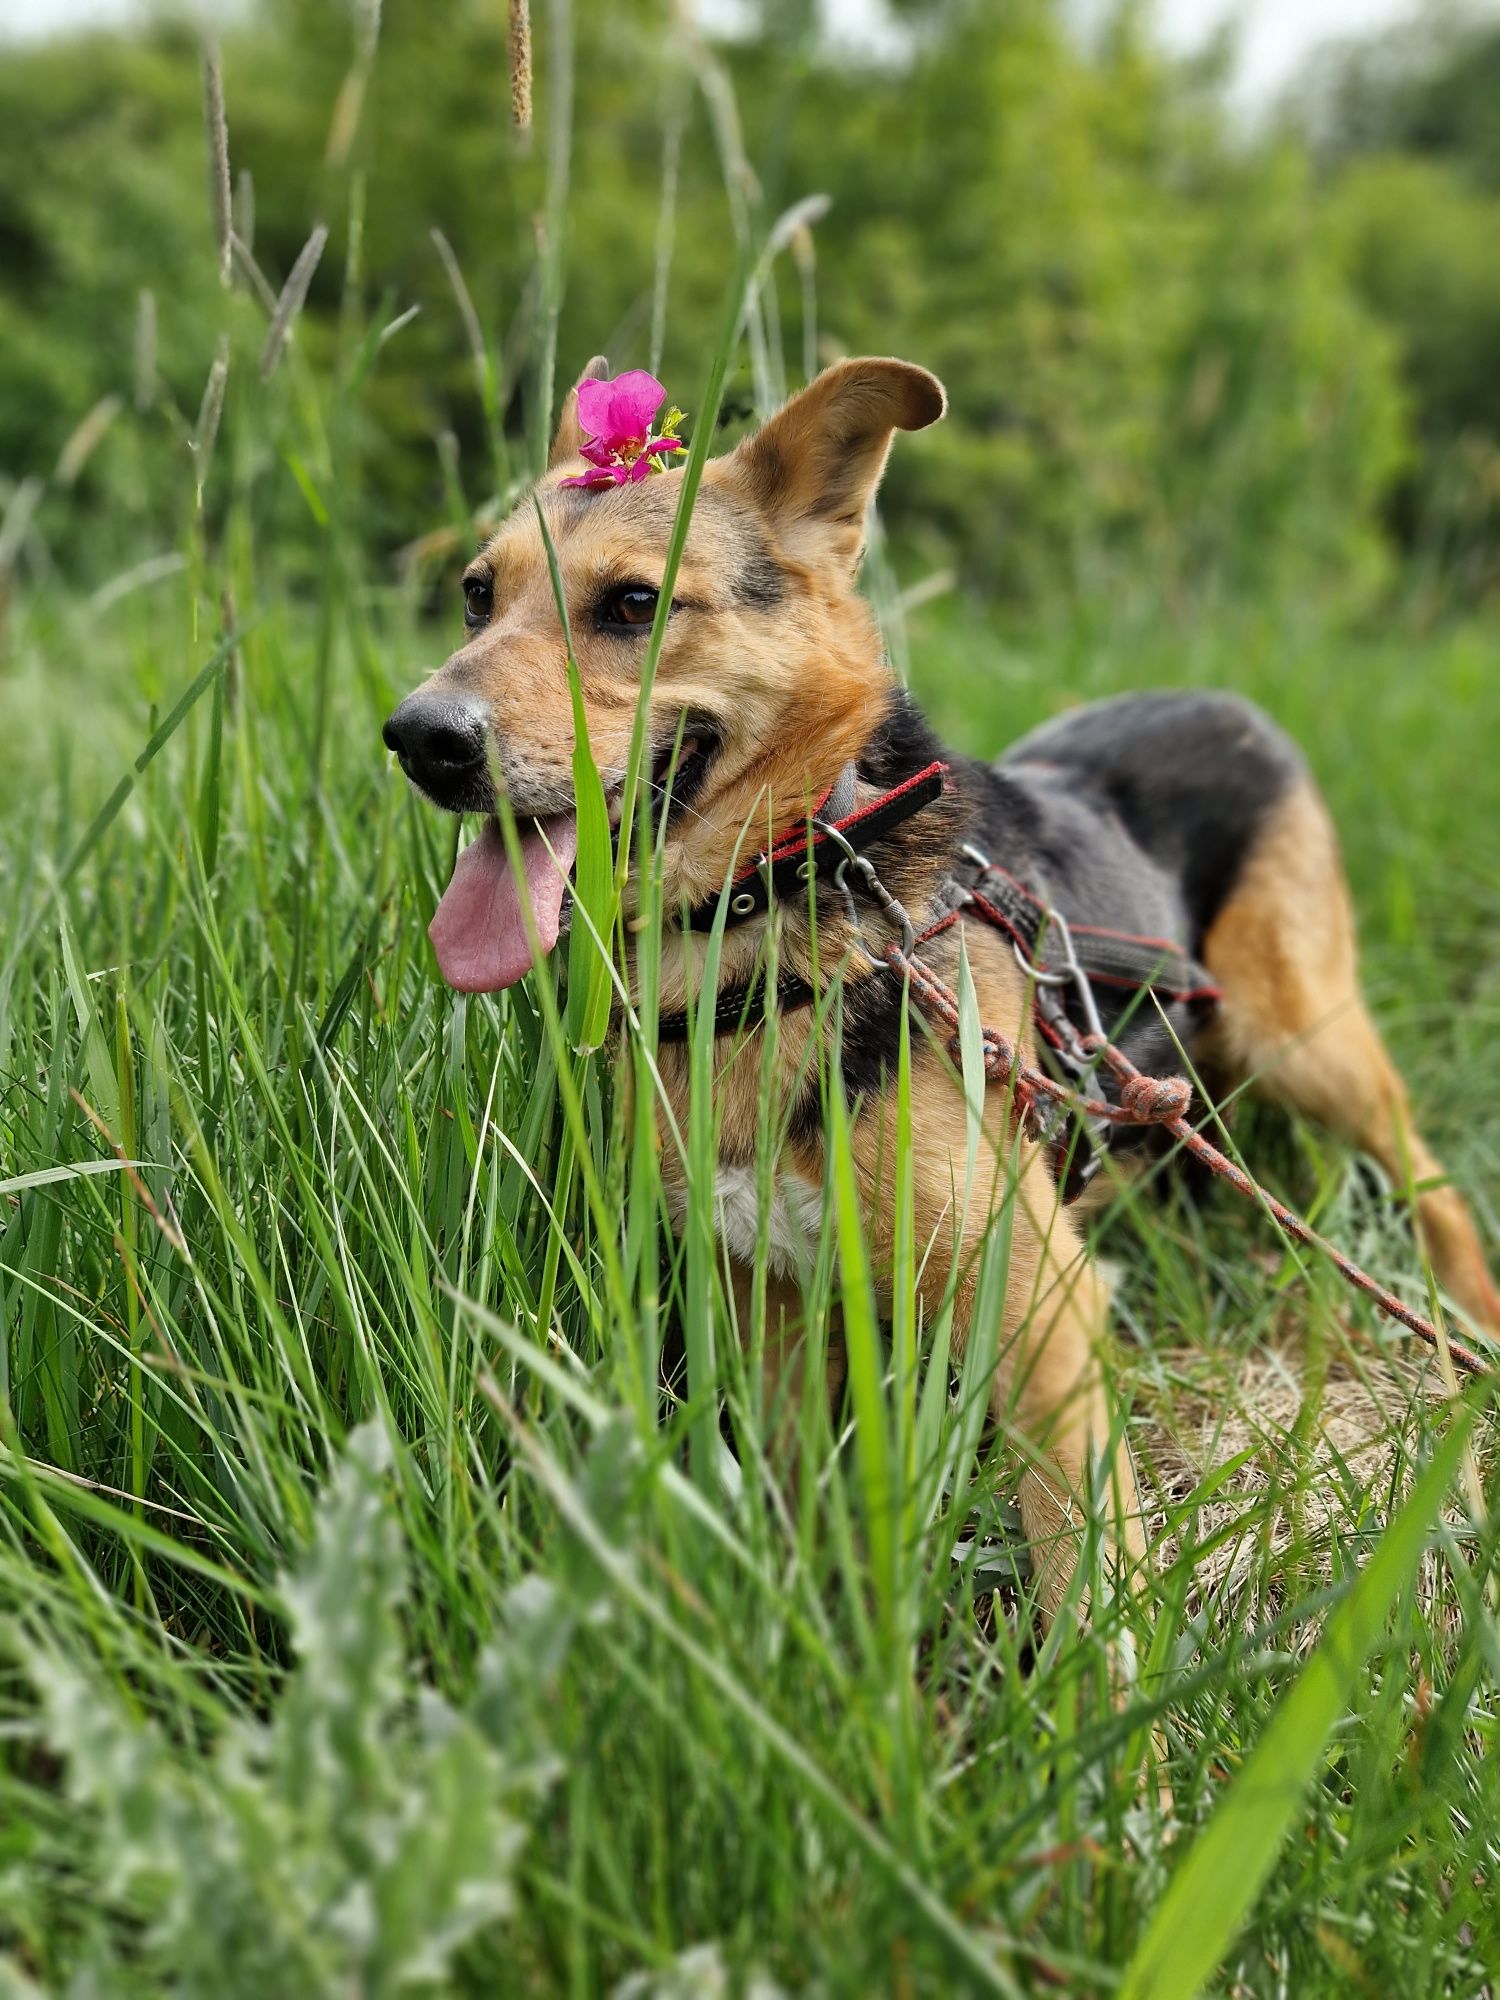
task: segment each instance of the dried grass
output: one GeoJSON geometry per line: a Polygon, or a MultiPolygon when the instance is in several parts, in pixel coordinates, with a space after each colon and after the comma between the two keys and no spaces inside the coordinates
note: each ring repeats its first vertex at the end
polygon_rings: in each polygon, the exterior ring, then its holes
{"type": "Polygon", "coordinates": [[[1174,1562],[1190,1529],[1201,1553],[1194,1563],[1193,1610],[1216,1598],[1222,1610],[1280,1562],[1288,1572],[1273,1594],[1283,1601],[1332,1577],[1334,1544],[1343,1537],[1380,1526],[1412,1483],[1415,1433],[1446,1396],[1436,1369],[1423,1359],[1332,1357],[1313,1413],[1304,1413],[1306,1360],[1297,1348],[1264,1348],[1230,1361],[1195,1348],[1170,1351],[1157,1358],[1174,1387],[1168,1406],[1159,1407],[1136,1431],[1136,1449],[1158,1569],[1174,1562]],[[1182,1523],[1181,1508],[1215,1473],[1235,1468],[1182,1523]],[[1179,1521],[1176,1534],[1166,1533],[1169,1517],[1179,1521]]]}

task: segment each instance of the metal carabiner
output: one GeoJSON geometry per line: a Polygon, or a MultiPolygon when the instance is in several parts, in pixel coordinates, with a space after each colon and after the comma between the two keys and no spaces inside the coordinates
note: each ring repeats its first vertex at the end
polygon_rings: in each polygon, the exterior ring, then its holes
{"type": "Polygon", "coordinates": [[[1072,973],[1065,967],[1060,970],[1053,970],[1037,964],[1026,955],[1019,941],[1012,939],[1012,949],[1018,965],[1027,978],[1040,988],[1056,989],[1072,984],[1072,973]]]}
{"type": "Polygon", "coordinates": [[[888,927],[900,936],[903,953],[910,958],[916,948],[915,927],[903,904],[887,890],[869,859],[856,850],[837,826],[815,818],[812,822],[814,829],[841,851],[841,858],[832,876],[833,885],[843,897],[852,924],[862,948],[873,964],[884,968],[885,957],[874,952],[864,940],[862,923],[848,875],[850,865],[854,867],[888,927]]]}
{"type": "Polygon", "coordinates": [[[1090,1036],[1102,1041],[1106,1040],[1091,982],[1078,957],[1070,929],[1065,919],[1055,908],[1047,906],[1046,919],[1048,930],[1055,928],[1064,959],[1064,970],[1057,980],[1049,979],[1048,984],[1071,982],[1078,996],[1090,1036]]]}

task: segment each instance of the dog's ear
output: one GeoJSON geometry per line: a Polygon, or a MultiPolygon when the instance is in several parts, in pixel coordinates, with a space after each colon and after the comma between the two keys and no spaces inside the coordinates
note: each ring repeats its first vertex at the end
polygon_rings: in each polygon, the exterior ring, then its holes
{"type": "Polygon", "coordinates": [[[728,464],[746,492],[767,515],[788,552],[809,561],[832,560],[852,572],[862,554],[867,508],[879,484],[895,430],[923,429],[943,416],[947,402],[941,383],[925,369],[896,359],[845,359],[828,368],[731,454],[728,464]]]}
{"type": "MultiPolygon", "coordinates": [[[[577,384],[566,396],[549,459],[549,470],[581,455],[582,435],[579,422],[577,384]]],[[[578,381],[606,380],[609,375],[608,360],[603,356],[595,356],[586,365],[578,381]]]]}

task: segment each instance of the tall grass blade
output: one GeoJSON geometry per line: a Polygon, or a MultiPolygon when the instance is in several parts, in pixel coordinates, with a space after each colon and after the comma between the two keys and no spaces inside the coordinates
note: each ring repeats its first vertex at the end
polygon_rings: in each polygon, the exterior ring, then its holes
{"type": "Polygon", "coordinates": [[[1245,1765],[1178,1869],[1125,1973],[1120,2000],[1193,2000],[1229,1950],[1272,1867],[1314,1773],[1330,1730],[1348,1706],[1360,1668],[1376,1644],[1395,1599],[1409,1578],[1461,1462],[1475,1413],[1462,1408],[1403,1505],[1383,1531],[1372,1554],[1328,1619],[1323,1635],[1263,1733],[1245,1765]]]}
{"type": "Polygon", "coordinates": [[[306,299],[328,238],[328,226],[319,222],[315,227],[296,260],[279,296],[264,343],[260,363],[261,381],[269,381],[275,372],[306,299]]]}

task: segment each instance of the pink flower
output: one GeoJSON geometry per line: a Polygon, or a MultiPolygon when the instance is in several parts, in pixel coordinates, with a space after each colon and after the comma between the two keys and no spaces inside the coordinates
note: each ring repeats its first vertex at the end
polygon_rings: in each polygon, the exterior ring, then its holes
{"type": "Polygon", "coordinates": [[[586,435],[580,450],[591,470],[558,482],[564,487],[590,487],[638,482],[662,467],[656,461],[667,453],[684,449],[683,442],[673,434],[682,417],[681,411],[670,410],[659,433],[652,435],[652,423],[666,395],[663,385],[645,370],[633,370],[607,381],[585,380],[578,385],[579,426],[586,435]]]}

